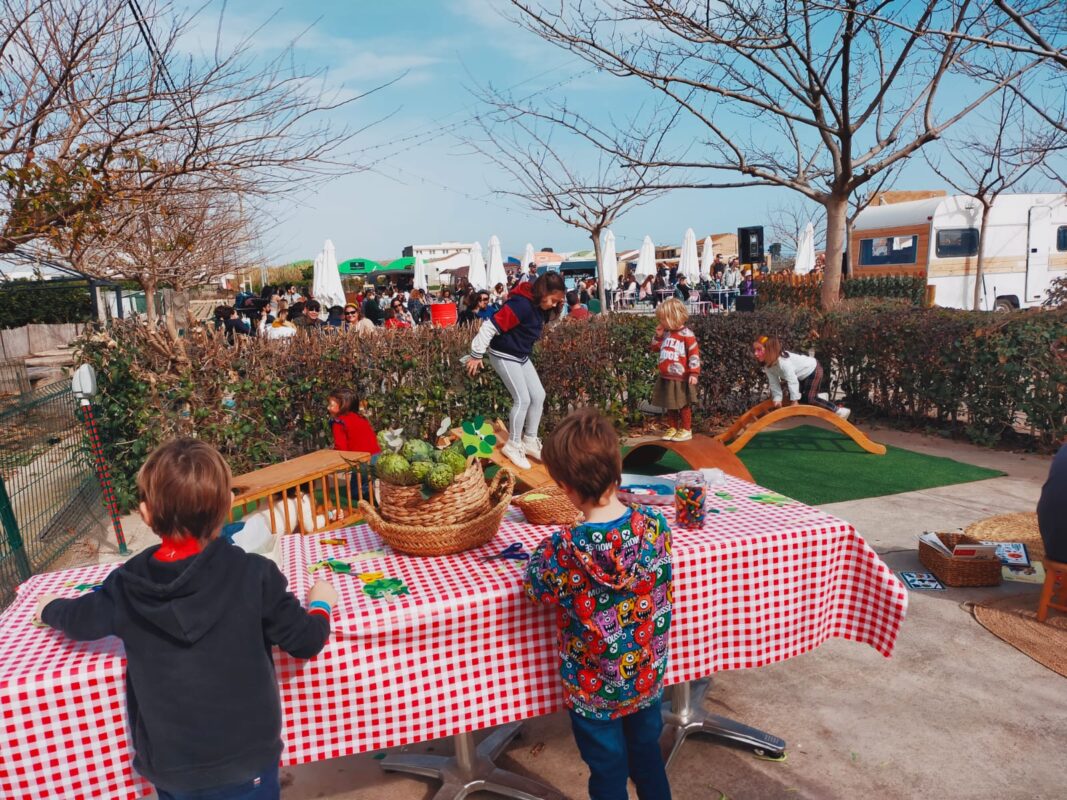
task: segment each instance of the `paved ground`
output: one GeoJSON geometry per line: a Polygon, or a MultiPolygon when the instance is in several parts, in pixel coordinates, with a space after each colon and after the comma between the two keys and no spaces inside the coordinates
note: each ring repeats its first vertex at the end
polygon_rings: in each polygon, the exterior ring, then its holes
{"type": "MultiPolygon", "coordinates": [[[[1065,797],[1061,749],[1067,717],[1067,686],[1064,679],[987,633],[960,604],[965,601],[1015,593],[1037,595],[1039,587],[1009,582],[998,588],[912,593],[907,618],[892,659],[885,659],[867,646],[834,639],[807,655],[763,669],[719,674],[709,707],[779,735],[789,743],[787,762],[770,763],[708,741],[690,741],[672,766],[670,776],[677,800],[719,800],[721,792],[733,800],[783,800],[875,797],[994,798],[1001,800],[1048,800],[1065,797]]],[[[894,570],[920,569],[914,537],[925,529],[951,529],[994,514],[1034,509],[1050,459],[992,451],[946,440],[865,427],[875,440],[1006,471],[1005,478],[824,506],[826,510],[853,523],[894,570]]],[[[283,800],[371,800],[430,800],[436,788],[432,780],[382,774],[374,757],[365,755],[287,769],[292,782],[283,792],[283,800]]],[[[573,798],[584,797],[585,774],[563,714],[530,721],[503,760],[508,767],[549,782],[573,798]]],[[[133,531],[133,540],[141,546],[151,543],[150,533],[133,531]]],[[[434,742],[438,752],[447,751],[448,742],[434,742]]],[[[104,544],[99,556],[112,557],[104,544]]]]}

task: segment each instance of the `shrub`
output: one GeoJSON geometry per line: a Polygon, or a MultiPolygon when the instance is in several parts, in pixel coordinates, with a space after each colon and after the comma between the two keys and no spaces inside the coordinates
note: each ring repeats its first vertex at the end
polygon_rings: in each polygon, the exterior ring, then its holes
{"type": "MultiPolygon", "coordinates": [[[[904,275],[904,276],[861,277],[845,278],[841,284],[844,298],[873,298],[905,300],[916,306],[922,306],[925,300],[926,280],[921,276],[904,275]]],[[[788,273],[776,273],[759,278],[758,285],[759,304],[777,303],[815,308],[820,308],[821,276],[813,274],[799,276],[788,273]]]]}
{"type": "Polygon", "coordinates": [[[15,280],[0,285],[0,328],[18,328],[28,324],[83,323],[92,320],[91,299],[87,283],[59,283],[44,281],[15,280]]]}

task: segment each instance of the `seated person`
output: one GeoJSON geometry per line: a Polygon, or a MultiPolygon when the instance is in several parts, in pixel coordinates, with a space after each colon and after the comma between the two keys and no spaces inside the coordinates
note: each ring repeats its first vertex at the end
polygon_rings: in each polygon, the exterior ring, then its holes
{"type": "Polygon", "coordinates": [[[581,305],[579,293],[574,290],[570,290],[566,295],[568,307],[567,318],[575,320],[588,320],[592,315],[588,309],[581,305]]]}
{"type": "Polygon", "coordinates": [[[1062,563],[1067,563],[1067,441],[1064,441],[1052,462],[1048,477],[1043,487],[1037,508],[1039,529],[1048,559],[1062,563]]]}

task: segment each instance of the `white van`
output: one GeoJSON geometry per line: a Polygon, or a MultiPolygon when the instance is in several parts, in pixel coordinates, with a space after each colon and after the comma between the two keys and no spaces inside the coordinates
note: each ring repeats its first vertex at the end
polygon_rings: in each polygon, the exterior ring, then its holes
{"type": "Polygon", "coordinates": [[[979,243],[982,204],[967,195],[951,195],[868,207],[856,217],[849,248],[850,274],[856,277],[907,274],[924,275],[936,306],[972,309],[977,256],[980,245],[985,255],[981,293],[981,308],[1005,310],[1038,306],[1046,298],[1049,282],[1059,275],[1067,274],[1067,194],[1016,194],[998,196],[990,212],[985,242],[979,243]]]}

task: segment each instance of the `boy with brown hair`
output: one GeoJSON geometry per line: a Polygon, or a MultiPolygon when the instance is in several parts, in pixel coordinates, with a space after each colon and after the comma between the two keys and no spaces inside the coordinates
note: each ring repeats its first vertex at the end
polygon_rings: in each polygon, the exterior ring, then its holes
{"type": "Polygon", "coordinates": [[[99,590],[75,599],[38,598],[37,619],[76,640],[91,640],[113,635],[123,640],[126,656],[127,709],[136,770],[155,785],[160,800],[188,800],[209,796],[214,800],[277,800],[280,794],[278,768],[282,748],[280,700],[271,651],[274,644],[296,658],[311,658],[323,648],[329,636],[331,613],[338,597],[332,586],[319,580],[308,593],[309,611],[287,590],[287,581],[273,561],[246,552],[217,536],[231,506],[231,472],[221,455],[211,445],[191,439],[177,439],[161,446],[150,455],[137,476],[141,517],[163,541],[135,556],[107,576],[99,590]]]}
{"type": "Polygon", "coordinates": [[[660,750],[662,682],[667,663],[671,607],[671,563],[670,530],[664,517],[648,507],[623,505],[616,496],[621,479],[621,459],[618,438],[609,421],[590,407],[571,413],[549,437],[543,449],[543,460],[552,478],[586,518],[582,524],[556,532],[545,539],[531,556],[524,587],[530,600],[558,607],[560,670],[575,739],[590,772],[588,789],[591,800],[626,800],[628,775],[634,782],[641,800],[670,800],[670,790],[660,750]]]}

